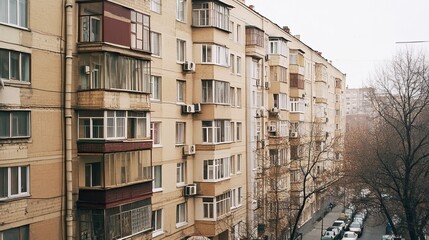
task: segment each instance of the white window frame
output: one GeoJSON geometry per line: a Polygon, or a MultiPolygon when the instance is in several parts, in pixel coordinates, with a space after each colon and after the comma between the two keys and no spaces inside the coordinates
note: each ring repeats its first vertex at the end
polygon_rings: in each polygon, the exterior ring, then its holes
{"type": "Polygon", "coordinates": [[[150,81],[151,88],[151,92],[150,99],[153,101],[161,101],[162,95],[162,79],[160,76],[156,76],[152,75],[151,78],[151,83],[150,81]]]}
{"type": "Polygon", "coordinates": [[[162,53],[162,37],[161,33],[153,32],[151,32],[151,48],[152,56],[159,57],[161,57],[162,53]]]}
{"type": "Polygon", "coordinates": [[[151,51],[150,38],[151,38],[150,29],[150,16],[133,10],[131,10],[131,47],[132,49],[136,49],[148,52],[151,51]]]}
{"type": "Polygon", "coordinates": [[[156,166],[152,166],[153,176],[153,192],[158,192],[163,191],[162,171],[162,165],[154,165],[156,166]]]}
{"type": "Polygon", "coordinates": [[[176,83],[176,102],[179,103],[184,104],[186,100],[186,81],[181,80],[177,80],[176,83]]]}
{"type": "Polygon", "coordinates": [[[8,25],[19,26],[17,27],[27,28],[28,22],[28,0],[18,1],[20,0],[4,0],[6,1],[1,1],[6,4],[4,5],[0,5],[0,22],[8,25]],[[15,12],[16,16],[13,19],[10,13],[15,12]],[[11,4],[11,2],[14,2],[14,7],[15,5],[16,9],[12,9],[11,4]]]}
{"type": "Polygon", "coordinates": [[[1,132],[0,139],[10,139],[27,138],[31,138],[31,116],[30,111],[0,111],[0,119],[2,124],[1,128],[2,128],[1,132]],[[25,119],[21,118],[25,116],[25,119]],[[5,124],[6,122],[6,126],[2,125],[5,124]]]}
{"type": "Polygon", "coordinates": [[[208,182],[213,182],[222,181],[231,177],[231,169],[230,171],[231,158],[229,157],[223,157],[225,158],[210,159],[204,160],[203,163],[203,181],[208,182]]]}
{"type": "Polygon", "coordinates": [[[186,60],[186,41],[181,39],[177,39],[176,43],[177,53],[176,61],[179,63],[184,63],[186,60]]]}
{"type": "Polygon", "coordinates": [[[228,143],[232,141],[231,138],[231,121],[229,120],[215,120],[211,121],[202,121],[202,142],[207,144],[211,144],[228,143]]]}
{"type": "Polygon", "coordinates": [[[215,219],[215,203],[214,198],[202,198],[203,212],[203,218],[206,219],[215,219]]]}
{"type": "Polygon", "coordinates": [[[237,60],[236,62],[237,66],[236,69],[236,73],[237,75],[241,75],[241,56],[237,56],[237,60]]]}
{"type": "Polygon", "coordinates": [[[287,44],[287,43],[284,39],[280,38],[274,38],[269,40],[269,53],[272,54],[276,54],[281,55],[287,57],[289,54],[289,50],[287,44]]]}
{"type": "Polygon", "coordinates": [[[187,0],[176,0],[176,20],[182,22],[186,22],[186,6],[187,0]]]}
{"type": "Polygon", "coordinates": [[[101,162],[87,162],[89,163],[85,163],[85,187],[99,187],[103,185],[102,180],[103,171],[101,162]],[[94,183],[95,181],[94,170],[98,170],[99,171],[98,176],[99,174],[99,180],[98,178],[99,184],[94,183]],[[94,168],[94,167],[97,163],[97,166],[99,163],[99,169],[94,168]],[[86,171],[89,170],[89,172],[86,171]]]}
{"type": "Polygon", "coordinates": [[[187,205],[186,203],[183,203],[176,205],[176,228],[179,228],[185,225],[187,225],[187,205]]]}
{"type": "Polygon", "coordinates": [[[6,49],[0,49],[0,61],[3,65],[0,68],[0,78],[1,78],[7,81],[13,81],[17,83],[29,83],[31,78],[31,55],[27,53],[13,51],[6,49]]]}
{"type": "Polygon", "coordinates": [[[184,186],[186,181],[186,163],[184,162],[180,162],[182,163],[177,163],[176,168],[176,186],[184,186]]]}
{"type": "Polygon", "coordinates": [[[161,1],[163,0],[151,0],[151,2],[150,7],[151,11],[158,13],[161,13],[162,2],[161,1]]]}
{"type": "Polygon", "coordinates": [[[30,174],[30,168],[27,164],[27,166],[20,166],[4,167],[0,167],[1,168],[3,173],[6,172],[7,176],[7,178],[5,182],[4,181],[5,186],[1,186],[2,188],[6,187],[4,194],[4,196],[0,196],[0,201],[3,200],[18,198],[30,196],[30,180],[29,182],[30,174]],[[16,186],[12,186],[12,169],[16,169],[16,175],[17,179],[16,186]],[[12,187],[15,187],[16,193],[12,193],[12,187]],[[22,175],[24,170],[25,177],[22,175]],[[23,186],[25,186],[25,190],[24,191],[23,186]]]}
{"type": "Polygon", "coordinates": [[[230,212],[231,210],[231,191],[228,191],[218,196],[216,196],[216,217],[219,217],[224,215],[230,212]]]}
{"type": "Polygon", "coordinates": [[[226,67],[230,67],[230,50],[224,46],[222,46],[214,44],[201,44],[201,63],[204,64],[213,64],[226,67]]]}
{"type": "Polygon", "coordinates": [[[230,87],[230,101],[231,107],[235,107],[236,105],[236,88],[234,87],[230,87]]]}
{"type": "Polygon", "coordinates": [[[163,209],[160,209],[152,211],[152,229],[153,227],[152,237],[155,237],[160,235],[164,233],[163,226],[163,209]]]}
{"type": "Polygon", "coordinates": [[[184,122],[176,122],[176,145],[184,145],[186,141],[186,123],[184,122]]]}
{"type": "Polygon", "coordinates": [[[151,139],[152,137],[154,147],[161,146],[162,142],[161,143],[162,123],[160,122],[152,122],[151,125],[151,139]]]}
{"type": "Polygon", "coordinates": [[[290,112],[304,113],[305,109],[305,103],[304,99],[300,98],[290,98],[290,112]]]}
{"type": "Polygon", "coordinates": [[[289,104],[288,102],[289,98],[287,94],[285,93],[280,93],[276,94],[273,94],[274,102],[274,107],[276,107],[283,110],[289,110],[289,104]]]}
{"type": "Polygon", "coordinates": [[[241,174],[242,172],[242,154],[237,154],[237,162],[236,160],[237,165],[236,172],[237,174],[241,174]]]}
{"type": "Polygon", "coordinates": [[[236,107],[237,107],[241,108],[242,106],[242,90],[241,88],[237,88],[236,91],[237,99],[236,103],[236,107]]]}
{"type": "Polygon", "coordinates": [[[230,104],[230,83],[225,81],[211,80],[202,80],[202,102],[205,103],[226,104],[230,104]]]}
{"type": "Polygon", "coordinates": [[[243,132],[242,126],[242,122],[236,122],[236,141],[242,141],[242,130],[243,132]]]}

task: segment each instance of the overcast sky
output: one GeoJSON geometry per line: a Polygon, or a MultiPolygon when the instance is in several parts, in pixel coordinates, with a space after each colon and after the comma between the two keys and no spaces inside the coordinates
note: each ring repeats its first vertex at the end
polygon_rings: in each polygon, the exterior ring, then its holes
{"type": "Polygon", "coordinates": [[[255,10],[280,26],[289,26],[292,35],[301,35],[301,40],[315,50],[322,52],[322,56],[333,61],[334,65],[347,75],[347,85],[351,88],[364,86],[374,69],[390,59],[399,50],[407,46],[418,50],[429,51],[429,5],[429,0],[246,0],[246,5],[255,5],[255,10]],[[428,41],[424,43],[404,44],[394,44],[402,41],[428,41]]]}

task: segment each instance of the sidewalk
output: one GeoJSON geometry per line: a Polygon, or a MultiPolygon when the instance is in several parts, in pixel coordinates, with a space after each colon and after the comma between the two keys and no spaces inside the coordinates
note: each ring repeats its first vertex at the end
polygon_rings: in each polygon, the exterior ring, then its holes
{"type": "MultiPolygon", "coordinates": [[[[303,236],[302,240],[317,240],[321,238],[322,221],[317,221],[313,222],[312,226],[303,226],[301,229],[303,236]]],[[[333,222],[338,218],[343,209],[343,208],[342,204],[338,204],[340,205],[335,206],[332,211],[328,212],[328,213],[323,219],[323,230],[324,230],[329,227],[332,226],[333,222]]],[[[311,222],[307,223],[311,225],[311,222]]],[[[318,219],[318,217],[315,218],[318,219]]]]}

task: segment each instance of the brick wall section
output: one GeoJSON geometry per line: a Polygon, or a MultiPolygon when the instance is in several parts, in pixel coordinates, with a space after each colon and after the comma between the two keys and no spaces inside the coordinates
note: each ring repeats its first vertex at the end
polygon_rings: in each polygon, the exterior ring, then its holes
{"type": "MultiPolygon", "coordinates": [[[[5,202],[0,202],[0,214],[1,218],[0,223],[0,231],[14,227],[12,224],[22,221],[27,221],[38,217],[40,221],[51,218],[50,214],[54,214],[58,215],[61,208],[61,197],[55,197],[57,198],[45,199],[34,199],[28,198],[24,199],[5,202]]],[[[17,226],[27,223],[21,223],[17,226]]]]}

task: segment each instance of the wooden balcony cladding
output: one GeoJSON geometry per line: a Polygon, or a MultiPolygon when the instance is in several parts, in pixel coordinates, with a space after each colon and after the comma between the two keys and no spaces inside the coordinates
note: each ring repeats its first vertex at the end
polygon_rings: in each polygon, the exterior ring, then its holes
{"type": "Polygon", "coordinates": [[[79,140],[77,143],[78,153],[107,153],[118,152],[133,151],[151,149],[152,147],[152,140],[140,141],[129,141],[125,140],[119,141],[107,141],[99,140],[101,141],[93,140],[79,140]]]}
{"type": "Polygon", "coordinates": [[[77,105],[79,109],[100,109],[135,110],[150,110],[150,94],[138,92],[140,93],[118,91],[98,90],[88,90],[86,91],[81,91],[77,93],[77,105]]]}
{"type": "Polygon", "coordinates": [[[146,199],[150,199],[152,195],[152,181],[147,181],[115,188],[105,188],[101,189],[89,188],[83,188],[79,189],[79,197],[77,203],[78,207],[87,207],[94,208],[105,209],[128,203],[142,200],[146,199]]]}
{"type": "Polygon", "coordinates": [[[232,143],[218,143],[216,144],[197,144],[196,147],[196,151],[216,151],[228,149],[231,149],[232,145],[232,143]]]}
{"type": "Polygon", "coordinates": [[[305,82],[304,77],[303,75],[298,74],[294,73],[290,73],[290,87],[293,88],[304,89],[305,82]]]}

